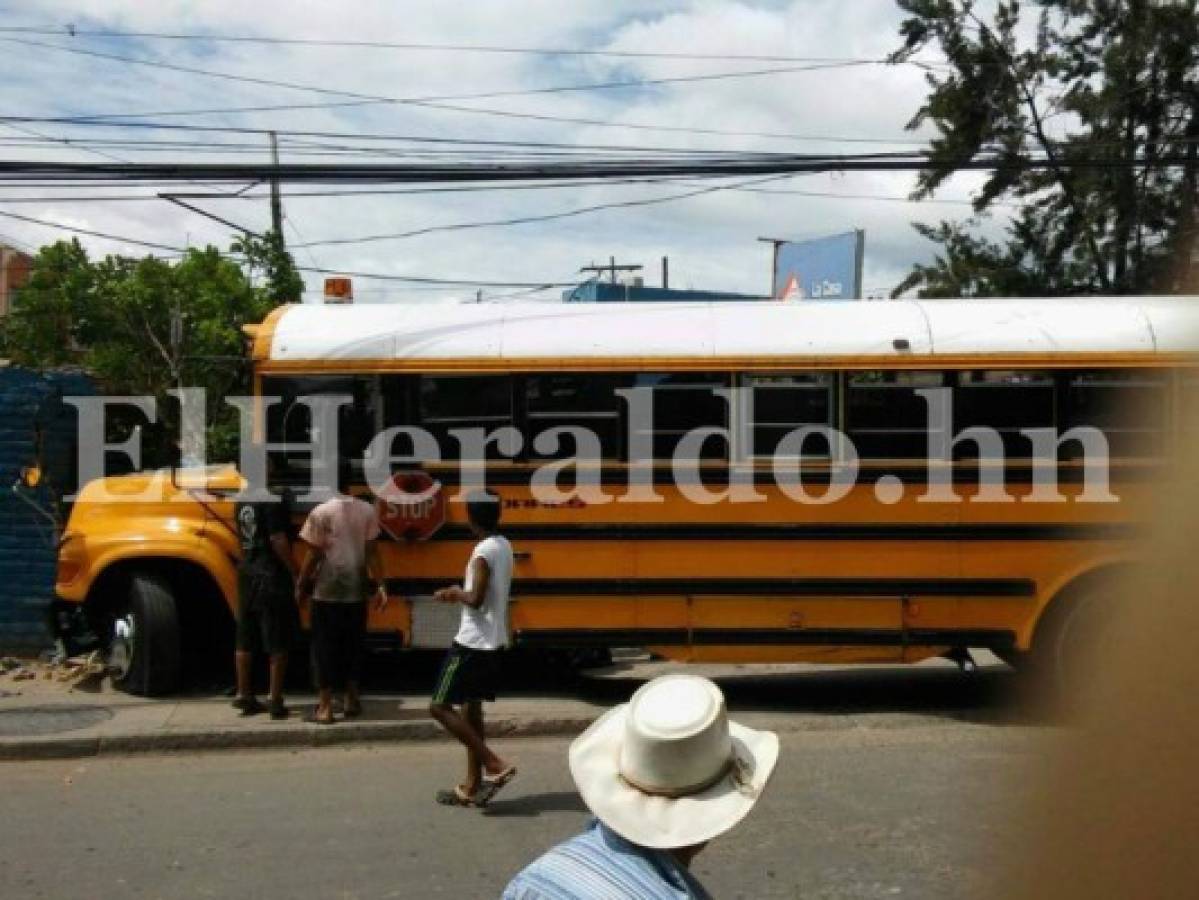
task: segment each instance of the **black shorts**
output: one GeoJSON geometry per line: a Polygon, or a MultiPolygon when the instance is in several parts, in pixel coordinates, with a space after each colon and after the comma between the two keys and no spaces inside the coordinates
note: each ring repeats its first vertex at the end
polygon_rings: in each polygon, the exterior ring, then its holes
{"type": "Polygon", "coordinates": [[[346,690],[348,683],[359,683],[361,674],[368,613],[367,602],[345,602],[314,599],[311,604],[311,636],[312,658],[316,686],[320,689],[346,690]]]}
{"type": "Polygon", "coordinates": [[[476,701],[492,701],[496,700],[495,689],[499,674],[499,658],[501,651],[471,649],[455,642],[447,653],[436,682],[431,703],[441,705],[455,705],[476,701]]]}
{"type": "Polygon", "coordinates": [[[244,568],[239,570],[239,603],[236,627],[236,649],[245,652],[261,652],[273,655],[289,652],[298,630],[298,616],[291,579],[285,571],[277,570],[244,568]]]}

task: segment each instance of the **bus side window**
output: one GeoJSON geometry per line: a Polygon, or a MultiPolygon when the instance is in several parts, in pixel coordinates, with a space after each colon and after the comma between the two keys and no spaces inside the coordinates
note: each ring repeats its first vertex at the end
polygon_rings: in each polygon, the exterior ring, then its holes
{"type": "Polygon", "coordinates": [[[573,435],[558,434],[558,449],[553,452],[538,452],[534,446],[537,436],[551,429],[567,427],[584,429],[594,435],[599,442],[600,460],[615,460],[620,458],[622,441],[621,415],[623,403],[616,390],[630,386],[634,376],[614,373],[563,373],[529,374],[525,379],[525,397],[528,427],[525,437],[528,455],[535,460],[564,459],[577,456],[582,462],[599,461],[591,459],[589,445],[577,445],[573,435]]]}
{"type": "MultiPolygon", "coordinates": [[[[1111,457],[1136,458],[1157,457],[1164,454],[1168,394],[1166,374],[1162,370],[1131,369],[1075,371],[1067,375],[1062,389],[1058,427],[1061,432],[1080,426],[1097,428],[1107,436],[1111,457]]],[[[1062,445],[1060,452],[1063,459],[1081,458],[1082,447],[1076,440],[1062,445]]]]}
{"type": "MultiPolygon", "coordinates": [[[[463,449],[461,441],[450,432],[463,429],[482,429],[488,434],[500,428],[513,426],[512,377],[507,375],[425,376],[420,379],[418,400],[420,423],[437,440],[442,461],[458,461],[463,449]]],[[[487,445],[487,460],[507,459],[492,442],[487,445]]]]}
{"type": "MultiPolygon", "coordinates": [[[[413,375],[385,375],[380,378],[380,389],[382,409],[382,429],[388,429],[400,426],[419,426],[417,393],[419,386],[419,379],[413,375]]],[[[393,457],[411,457],[414,453],[414,442],[406,435],[397,435],[392,442],[384,451],[393,457]]],[[[403,465],[395,468],[408,468],[403,465]]]]}
{"type": "Polygon", "coordinates": [[[873,370],[848,373],[846,399],[846,432],[851,444],[861,458],[925,459],[928,449],[929,408],[925,398],[917,390],[944,387],[945,374],[937,371],[907,371],[873,370]]]}
{"type": "MultiPolygon", "coordinates": [[[[746,410],[745,426],[746,454],[754,458],[773,458],[781,440],[792,431],[806,425],[834,426],[835,422],[835,374],[827,372],[800,373],[742,376],[741,385],[749,389],[750,408],[746,410]]],[[[831,457],[832,450],[826,437],[813,434],[804,441],[804,456],[818,459],[831,457]]]]}
{"type": "MultiPolygon", "coordinates": [[[[729,405],[723,397],[714,393],[718,389],[730,387],[731,377],[722,373],[698,372],[677,373],[642,373],[635,376],[633,387],[652,389],[653,429],[625,426],[631,433],[635,432],[643,441],[649,435],[653,459],[668,460],[672,458],[681,439],[692,430],[705,427],[725,429],[729,427],[729,405]]],[[[711,438],[703,442],[700,458],[707,460],[723,460],[728,458],[729,448],[724,441],[711,438]]],[[[627,422],[627,406],[622,417],[627,422]]],[[[626,447],[626,456],[632,451],[626,447]]]]}
{"type": "MultiPolygon", "coordinates": [[[[339,457],[360,460],[375,430],[377,395],[373,378],[349,376],[311,376],[271,377],[262,379],[262,394],[265,399],[278,398],[266,411],[266,438],[269,443],[309,444],[319,437],[313,431],[310,406],[298,401],[302,398],[321,396],[347,396],[351,402],[339,408],[337,441],[339,457]]],[[[308,450],[281,454],[284,472],[295,474],[309,471],[312,459],[308,450]]]]}
{"type": "MultiPolygon", "coordinates": [[[[990,428],[998,432],[1003,444],[1004,459],[1029,458],[1033,455],[1033,444],[1020,430],[1053,428],[1055,419],[1054,378],[1050,372],[1025,370],[972,370],[958,373],[954,401],[953,427],[955,434],[972,427],[990,428]]],[[[962,440],[953,449],[954,459],[977,459],[980,451],[977,441],[962,440]]]]}

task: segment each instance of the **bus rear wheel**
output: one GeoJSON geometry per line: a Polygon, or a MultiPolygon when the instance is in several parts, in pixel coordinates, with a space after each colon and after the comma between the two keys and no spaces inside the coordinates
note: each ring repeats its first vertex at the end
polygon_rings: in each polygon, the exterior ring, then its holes
{"type": "Polygon", "coordinates": [[[1038,632],[1030,664],[1037,687],[1055,707],[1067,712],[1075,711],[1086,694],[1094,673],[1108,656],[1116,641],[1116,616],[1119,609],[1118,591],[1109,583],[1101,581],[1086,585],[1061,598],[1051,609],[1038,632]]]}
{"type": "Polygon", "coordinates": [[[130,577],[126,601],[110,619],[108,638],[108,666],[116,686],[130,693],[148,696],[168,694],[176,690],[180,682],[182,657],[178,612],[175,597],[166,582],[155,576],[144,573],[135,573],[130,577]]]}

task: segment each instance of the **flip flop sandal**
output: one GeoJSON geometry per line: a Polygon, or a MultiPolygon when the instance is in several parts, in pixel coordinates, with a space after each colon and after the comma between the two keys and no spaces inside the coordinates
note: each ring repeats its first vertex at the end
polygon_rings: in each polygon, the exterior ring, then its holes
{"type": "Polygon", "coordinates": [[[516,766],[511,766],[495,776],[483,776],[483,784],[475,798],[475,803],[480,806],[486,805],[506,786],[518,775],[516,766]]]}
{"type": "Polygon", "coordinates": [[[361,704],[357,705],[344,707],[343,716],[346,718],[356,718],[361,716],[363,712],[363,708],[361,704]]]}
{"type": "Polygon", "coordinates": [[[466,794],[461,785],[457,785],[453,790],[441,790],[436,793],[435,800],[440,805],[460,807],[468,808],[478,806],[477,799],[466,794]]]}
{"type": "Polygon", "coordinates": [[[313,712],[305,715],[303,721],[310,724],[315,724],[327,726],[336,724],[336,719],[331,717],[327,719],[319,717],[313,712]]]}

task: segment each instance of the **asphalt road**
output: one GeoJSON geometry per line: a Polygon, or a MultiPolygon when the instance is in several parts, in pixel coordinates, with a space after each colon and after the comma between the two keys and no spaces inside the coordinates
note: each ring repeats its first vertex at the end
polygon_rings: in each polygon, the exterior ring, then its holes
{"type": "MultiPolygon", "coordinates": [[[[283,752],[270,751],[0,764],[4,801],[0,821],[0,897],[155,897],[496,898],[511,875],[542,850],[578,831],[588,819],[566,772],[566,738],[507,741],[502,750],[521,765],[521,775],[487,812],[436,807],[433,790],[452,784],[461,762],[456,747],[442,743],[283,752]]],[[[773,898],[976,897],[989,876],[1005,869],[1000,837],[1008,826],[1004,803],[1028,762],[1056,737],[1051,730],[1014,722],[984,724],[903,714],[849,727],[785,732],[777,777],[756,810],[737,830],[708,847],[694,868],[716,897],[773,898]]],[[[757,712],[755,725],[788,720],[790,712],[757,712]]]]}

